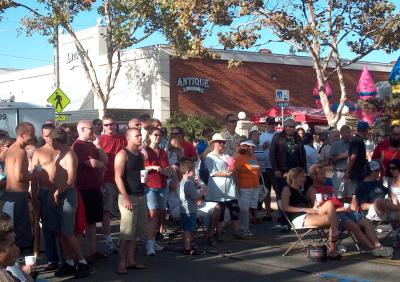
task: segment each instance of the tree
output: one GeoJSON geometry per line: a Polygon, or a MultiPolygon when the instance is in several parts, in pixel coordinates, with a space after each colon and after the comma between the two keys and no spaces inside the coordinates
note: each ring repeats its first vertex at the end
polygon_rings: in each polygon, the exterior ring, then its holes
{"type": "Polygon", "coordinates": [[[0,13],[8,8],[25,8],[29,13],[26,17],[22,19],[22,24],[28,35],[38,32],[45,36],[50,36],[50,42],[54,43],[54,29],[59,26],[65,29],[68,34],[73,38],[80,59],[91,85],[92,91],[101,101],[102,107],[99,111],[100,118],[106,111],[108,102],[111,96],[121,68],[121,51],[144,40],[157,31],[161,29],[162,17],[160,13],[160,8],[157,1],[127,0],[102,0],[96,11],[105,19],[105,38],[107,51],[106,60],[106,72],[105,81],[100,81],[98,72],[92,61],[90,56],[77,36],[73,24],[74,19],[79,12],[86,11],[90,11],[94,10],[93,4],[95,0],[37,0],[36,2],[41,6],[40,10],[36,9],[31,6],[16,1],[4,0],[0,2],[0,13]]]}
{"type": "Polygon", "coordinates": [[[165,125],[168,131],[171,132],[173,127],[179,126],[184,130],[185,134],[185,138],[190,141],[202,139],[202,133],[203,129],[207,128],[211,128],[216,132],[221,130],[221,124],[215,119],[207,115],[197,114],[194,115],[174,112],[171,116],[167,121],[165,125]]]}
{"type": "Polygon", "coordinates": [[[319,87],[319,94],[323,108],[330,126],[335,126],[340,119],[342,110],[347,97],[347,92],[343,74],[344,68],[358,61],[374,50],[382,49],[388,52],[399,49],[400,45],[398,39],[400,35],[400,15],[397,11],[394,4],[386,0],[271,0],[267,1],[257,0],[232,0],[228,2],[237,8],[236,17],[243,19],[230,32],[223,32],[219,34],[220,41],[228,50],[237,47],[246,49],[258,44],[262,38],[261,33],[266,30],[270,31],[277,37],[275,41],[288,43],[298,51],[308,54],[312,59],[319,87]],[[325,84],[333,73],[337,75],[340,86],[340,103],[336,115],[331,111],[325,89],[325,84]],[[354,54],[354,58],[346,61],[342,56],[340,49],[347,46],[354,54]]]}
{"type": "Polygon", "coordinates": [[[10,0],[0,0],[0,15],[6,8],[25,8],[30,14],[21,21],[28,35],[37,32],[46,36],[50,36],[50,42],[54,43],[54,28],[61,25],[74,40],[77,51],[91,84],[92,91],[102,101],[102,107],[99,111],[100,117],[104,114],[116,82],[121,66],[121,50],[139,43],[157,31],[162,32],[177,56],[183,57],[187,55],[199,57],[203,57],[208,54],[201,44],[210,30],[216,25],[226,25],[231,23],[232,15],[225,4],[226,0],[198,0],[194,1],[178,0],[157,0],[153,1],[133,0],[101,0],[97,11],[105,19],[106,31],[105,37],[107,46],[107,66],[105,82],[99,81],[97,72],[88,53],[84,48],[76,35],[73,25],[73,21],[76,15],[83,11],[92,11],[95,0],[35,0],[43,8],[39,10],[21,2],[10,0]]]}

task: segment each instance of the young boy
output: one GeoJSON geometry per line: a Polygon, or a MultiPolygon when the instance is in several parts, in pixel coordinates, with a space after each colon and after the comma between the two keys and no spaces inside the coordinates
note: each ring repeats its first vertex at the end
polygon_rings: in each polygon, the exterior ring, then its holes
{"type": "Polygon", "coordinates": [[[193,238],[192,232],[196,230],[196,222],[197,206],[196,204],[197,200],[207,193],[207,187],[202,187],[199,191],[196,187],[194,183],[194,178],[195,174],[194,169],[194,162],[187,160],[180,162],[180,170],[182,177],[180,184],[179,192],[181,203],[180,210],[181,218],[181,222],[182,228],[184,232],[183,238],[184,244],[184,255],[196,255],[200,254],[193,249],[192,249],[191,245],[193,238]]]}

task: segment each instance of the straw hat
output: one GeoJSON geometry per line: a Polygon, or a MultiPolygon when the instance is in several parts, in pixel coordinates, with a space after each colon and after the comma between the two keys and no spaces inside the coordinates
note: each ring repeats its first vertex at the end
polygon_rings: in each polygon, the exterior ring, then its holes
{"type": "Polygon", "coordinates": [[[213,138],[209,141],[210,143],[216,141],[227,141],[227,139],[223,138],[224,137],[220,134],[222,133],[216,133],[211,137],[213,138]]]}

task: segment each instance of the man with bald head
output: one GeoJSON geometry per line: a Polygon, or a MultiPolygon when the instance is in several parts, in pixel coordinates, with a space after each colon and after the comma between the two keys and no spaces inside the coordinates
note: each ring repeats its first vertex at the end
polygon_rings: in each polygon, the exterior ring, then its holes
{"type": "Polygon", "coordinates": [[[115,158],[115,180],[119,193],[118,200],[118,204],[121,215],[120,228],[120,256],[117,269],[117,274],[127,274],[127,269],[131,268],[136,269],[143,269],[146,267],[136,262],[134,257],[136,246],[136,239],[144,234],[147,218],[147,201],[144,189],[144,185],[141,180],[140,171],[145,169],[144,164],[144,158],[139,149],[142,143],[142,139],[141,132],[136,128],[131,128],[126,131],[127,146],[118,152],[115,158]]]}
{"type": "Polygon", "coordinates": [[[5,201],[14,202],[14,225],[16,236],[16,243],[19,248],[24,249],[32,247],[32,231],[30,219],[29,200],[30,196],[28,191],[30,182],[32,177],[29,171],[29,164],[27,154],[25,150],[26,146],[35,138],[35,130],[33,124],[26,122],[22,122],[17,125],[16,130],[16,140],[14,144],[10,146],[5,158],[5,166],[7,178],[5,201]]]}
{"type": "Polygon", "coordinates": [[[94,131],[93,121],[87,120],[80,120],[77,125],[77,129],[79,136],[77,140],[73,143],[72,148],[78,159],[78,165],[76,182],[76,186],[79,190],[85,207],[86,221],[87,225],[86,230],[86,234],[88,242],[88,259],[102,258],[107,257],[96,250],[96,222],[103,222],[103,198],[101,190],[103,183],[103,170],[105,169],[106,165],[101,159],[99,152],[95,145],[92,143],[94,131]]]}

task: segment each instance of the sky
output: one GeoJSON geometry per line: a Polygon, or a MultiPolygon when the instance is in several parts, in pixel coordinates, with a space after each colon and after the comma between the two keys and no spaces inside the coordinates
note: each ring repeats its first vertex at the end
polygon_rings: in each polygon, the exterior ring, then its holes
{"type": "MultiPolygon", "coordinates": [[[[6,11],[0,23],[0,68],[7,68],[24,69],[37,67],[52,64],[53,56],[53,47],[49,43],[47,38],[36,34],[30,37],[18,31],[20,26],[19,21],[25,12],[21,9],[11,9],[6,11]]],[[[387,54],[382,51],[376,51],[363,58],[362,61],[388,63],[395,61],[400,57],[400,50],[391,54],[387,54]]],[[[85,12],[78,16],[74,22],[74,26],[76,30],[88,28],[96,25],[96,21],[99,16],[94,12],[89,13],[85,12]]],[[[249,51],[257,51],[262,48],[268,48],[275,54],[289,54],[289,45],[282,43],[274,43],[263,47],[253,48],[249,51]]],[[[134,47],[140,47],[158,44],[165,44],[167,43],[161,34],[157,33],[134,47]]],[[[214,37],[207,40],[204,44],[208,47],[221,48],[214,37]]],[[[344,58],[351,59],[353,55],[347,49],[342,47],[340,51],[344,58]]],[[[273,38],[270,34],[265,33],[263,38],[273,38]]]]}

